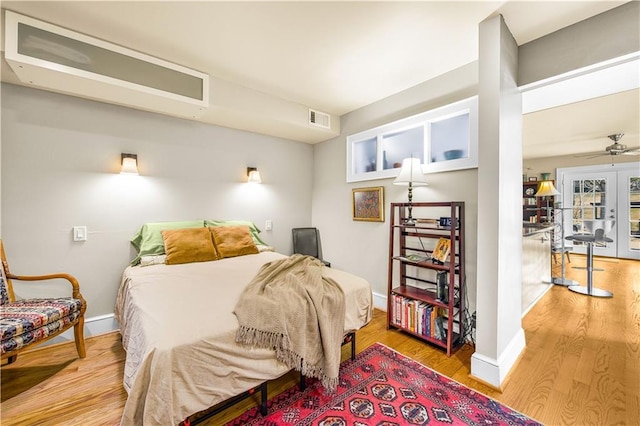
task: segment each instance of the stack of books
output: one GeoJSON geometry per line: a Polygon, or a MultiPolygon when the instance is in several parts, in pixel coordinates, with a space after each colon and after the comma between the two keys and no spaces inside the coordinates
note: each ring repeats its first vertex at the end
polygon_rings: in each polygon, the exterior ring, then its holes
{"type": "Polygon", "coordinates": [[[403,297],[396,294],[392,294],[392,301],[393,311],[392,320],[393,324],[416,334],[440,340],[446,340],[446,329],[443,324],[446,320],[445,313],[446,312],[443,308],[413,299],[403,297]]]}

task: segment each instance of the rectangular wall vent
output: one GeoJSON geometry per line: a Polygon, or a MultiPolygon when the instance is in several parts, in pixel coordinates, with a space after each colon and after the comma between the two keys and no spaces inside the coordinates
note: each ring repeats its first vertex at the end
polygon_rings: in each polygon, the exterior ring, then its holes
{"type": "Polygon", "coordinates": [[[329,114],[310,109],[309,110],[309,124],[327,129],[331,128],[330,120],[330,116],[329,114]]]}
{"type": "Polygon", "coordinates": [[[24,83],[46,89],[101,101],[189,118],[196,118],[203,114],[209,106],[209,78],[206,74],[126,48],[5,10],[5,58],[20,80],[24,83]]]}

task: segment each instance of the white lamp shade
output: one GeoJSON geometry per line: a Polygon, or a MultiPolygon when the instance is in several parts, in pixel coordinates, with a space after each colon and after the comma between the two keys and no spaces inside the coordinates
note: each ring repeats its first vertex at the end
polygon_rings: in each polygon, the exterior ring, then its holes
{"type": "Polygon", "coordinates": [[[123,174],[138,175],[137,162],[137,156],[134,154],[122,154],[121,163],[122,161],[122,167],[120,173],[123,174]]]}
{"type": "Polygon", "coordinates": [[[248,178],[248,182],[251,183],[261,183],[261,179],[260,172],[257,170],[251,170],[249,173],[248,178]]]}
{"type": "Polygon", "coordinates": [[[401,169],[397,177],[393,183],[399,185],[409,185],[410,182],[414,186],[427,186],[428,184],[424,175],[422,172],[420,159],[411,157],[413,158],[405,158],[402,163],[401,169]]]}
{"type": "Polygon", "coordinates": [[[556,190],[556,189],[551,181],[542,181],[539,186],[538,190],[535,195],[537,197],[556,196],[561,194],[556,190]]]}

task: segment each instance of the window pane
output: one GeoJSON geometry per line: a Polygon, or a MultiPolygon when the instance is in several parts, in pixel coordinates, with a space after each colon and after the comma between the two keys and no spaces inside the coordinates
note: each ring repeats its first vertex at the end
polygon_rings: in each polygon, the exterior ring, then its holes
{"type": "Polygon", "coordinates": [[[400,168],[402,164],[402,159],[411,157],[418,158],[422,164],[424,161],[424,125],[418,127],[402,131],[383,135],[382,140],[383,164],[383,169],[387,169],[400,168]]]}
{"type": "Polygon", "coordinates": [[[582,196],[579,194],[577,194],[573,196],[573,206],[581,206],[582,204],[582,196]]]}
{"type": "Polygon", "coordinates": [[[573,219],[577,220],[582,219],[582,209],[578,208],[574,208],[573,211],[573,219]]]}
{"type": "Polygon", "coordinates": [[[469,124],[469,114],[464,114],[447,119],[430,123],[430,162],[437,162],[469,157],[469,145],[470,141],[469,124]]]}
{"type": "Polygon", "coordinates": [[[631,177],[629,183],[629,189],[630,201],[631,205],[635,205],[640,206],[640,177],[631,177]]]}
{"type": "Polygon", "coordinates": [[[355,174],[375,171],[377,170],[377,138],[373,138],[357,142],[356,142],[353,147],[355,174]]]}
{"type": "Polygon", "coordinates": [[[594,205],[595,201],[595,197],[593,193],[588,193],[584,195],[583,200],[583,205],[590,206],[594,205]]]}
{"type": "Polygon", "coordinates": [[[578,194],[581,193],[581,181],[573,181],[573,190],[574,194],[578,194]]]}

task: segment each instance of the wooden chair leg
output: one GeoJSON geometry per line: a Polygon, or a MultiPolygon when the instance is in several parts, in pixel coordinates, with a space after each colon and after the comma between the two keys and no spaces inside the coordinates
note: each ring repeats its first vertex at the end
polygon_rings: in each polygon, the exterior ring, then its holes
{"type": "Polygon", "coordinates": [[[85,317],[81,316],[78,322],[74,327],[74,337],[77,350],[78,354],[80,358],[86,358],[86,351],[84,337],[84,318],[85,317]]]}
{"type": "Polygon", "coordinates": [[[567,262],[570,263],[571,263],[571,261],[569,251],[565,251],[567,259],[567,262]]]}

